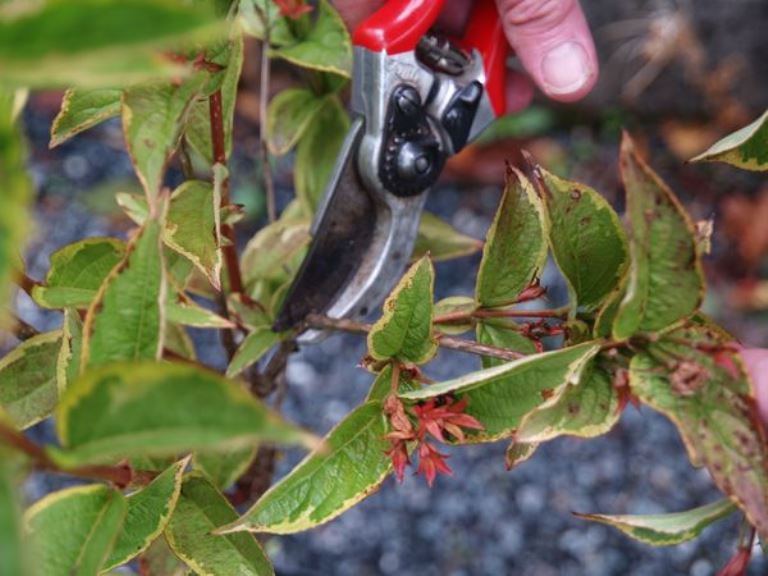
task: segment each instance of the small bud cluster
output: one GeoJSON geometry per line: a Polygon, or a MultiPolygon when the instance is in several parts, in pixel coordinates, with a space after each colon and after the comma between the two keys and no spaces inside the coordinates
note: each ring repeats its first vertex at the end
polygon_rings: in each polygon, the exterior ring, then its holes
{"type": "Polygon", "coordinates": [[[452,471],[446,462],[448,455],[442,453],[429,441],[429,437],[444,444],[450,437],[462,442],[465,437],[464,429],[483,430],[483,426],[477,419],[465,413],[467,398],[457,401],[449,396],[428,400],[412,407],[409,414],[401,400],[394,395],[390,395],[384,402],[384,411],[390,421],[391,431],[386,437],[392,445],[387,454],[392,460],[396,476],[399,481],[403,480],[406,466],[410,464],[409,443],[415,443],[419,461],[416,474],[423,474],[429,486],[432,486],[438,473],[451,475],[452,471]]]}
{"type": "Polygon", "coordinates": [[[305,0],[275,0],[281,15],[293,19],[297,19],[304,14],[309,12],[312,10],[312,6],[306,3],[305,0]]]}

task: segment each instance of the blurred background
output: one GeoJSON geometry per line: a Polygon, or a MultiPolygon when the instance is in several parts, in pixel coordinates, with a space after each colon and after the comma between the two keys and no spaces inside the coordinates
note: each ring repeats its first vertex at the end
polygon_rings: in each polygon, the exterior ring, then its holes
{"type": "MultiPolygon", "coordinates": [[[[695,219],[714,219],[712,251],[705,261],[709,290],[705,309],[747,345],[768,345],[768,259],[768,179],[719,165],[687,165],[685,161],[724,135],[754,120],[768,105],[768,0],[621,0],[582,0],[597,41],[602,69],[599,86],[585,102],[562,107],[539,98],[527,112],[500,121],[484,138],[451,161],[427,206],[467,235],[483,238],[499,199],[505,160],[522,147],[532,152],[548,170],[593,186],[621,210],[624,204],[615,166],[621,127],[635,135],[653,166],[682,199],[695,219]]],[[[542,447],[531,460],[509,474],[504,469],[504,445],[474,446],[452,451],[453,478],[441,477],[430,491],[421,478],[408,477],[402,486],[388,479],[380,492],[332,523],[306,534],[268,540],[266,545],[280,575],[524,575],[713,575],[735,551],[738,527],[734,518],[708,529],[698,541],[660,550],[633,542],[613,530],[576,519],[570,512],[653,513],[684,510],[719,498],[706,472],[691,468],[674,427],[650,410],[629,409],[611,434],[595,440],[560,439],[542,447]]],[[[30,167],[37,188],[36,231],[28,256],[30,276],[43,277],[52,251],[81,237],[124,232],[131,226],[114,202],[114,191],[138,191],[117,120],[109,122],[52,151],[48,149],[49,130],[63,94],[54,92],[34,94],[24,116],[32,151],[30,167]]],[[[287,416],[321,433],[328,430],[364,397],[372,377],[357,366],[365,343],[354,336],[334,336],[295,355],[288,364],[287,416]]],[[[243,243],[266,221],[259,155],[259,45],[247,44],[245,68],[237,109],[235,150],[231,163],[234,201],[246,206],[247,220],[241,229],[243,243]]],[[[472,293],[478,255],[438,265],[437,297],[472,293]]],[[[443,353],[426,371],[433,378],[446,378],[480,366],[475,357],[443,353]]],[[[292,198],[292,157],[275,159],[273,167],[280,207],[292,198]]],[[[214,334],[195,332],[200,359],[221,366],[224,355],[214,334]]],[[[55,315],[45,316],[20,294],[19,316],[42,330],[60,322],[55,315]]],[[[299,82],[294,70],[274,61],[271,90],[274,94],[299,82]]],[[[559,305],[566,295],[553,269],[548,269],[542,284],[549,286],[552,305],[559,305]]],[[[30,484],[30,499],[52,488],[50,479],[39,477],[30,484]]],[[[768,574],[768,563],[757,548],[750,574],[768,574]]],[[[298,459],[291,452],[280,461],[277,474],[282,476],[298,459]]]]}

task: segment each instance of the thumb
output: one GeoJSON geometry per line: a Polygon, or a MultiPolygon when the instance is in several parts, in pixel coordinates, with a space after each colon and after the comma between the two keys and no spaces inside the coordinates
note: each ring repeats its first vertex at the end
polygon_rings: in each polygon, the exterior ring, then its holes
{"type": "Polygon", "coordinates": [[[578,0],[496,0],[506,36],[529,75],[547,96],[560,101],[575,101],[586,95],[595,84],[598,74],[598,65],[593,40],[578,0]]]}
{"type": "Polygon", "coordinates": [[[354,31],[357,26],[384,4],[384,0],[335,0],[333,4],[350,30],[354,31]]]}

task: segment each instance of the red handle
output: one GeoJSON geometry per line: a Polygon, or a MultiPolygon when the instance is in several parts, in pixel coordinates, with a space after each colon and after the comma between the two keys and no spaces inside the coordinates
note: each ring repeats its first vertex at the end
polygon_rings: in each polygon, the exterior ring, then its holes
{"type": "Polygon", "coordinates": [[[474,4],[464,36],[457,42],[466,50],[476,49],[482,55],[486,76],[486,83],[485,87],[497,116],[502,116],[506,109],[506,97],[505,90],[507,70],[506,63],[510,50],[499,16],[495,0],[476,0],[474,4]]]}
{"type": "MultiPolygon", "coordinates": [[[[415,49],[419,41],[434,24],[443,8],[445,0],[389,0],[385,5],[366,20],[354,31],[353,43],[375,52],[385,51],[389,54],[397,54],[415,49]]],[[[494,0],[476,0],[463,38],[457,41],[466,50],[476,49],[482,56],[487,79],[486,89],[497,116],[503,115],[506,107],[505,83],[506,73],[506,60],[509,53],[509,47],[505,37],[494,0]]]]}
{"type": "Polygon", "coordinates": [[[366,20],[355,30],[353,37],[353,43],[376,52],[385,51],[389,54],[397,54],[415,49],[420,39],[435,22],[443,7],[445,0],[389,0],[385,5],[366,20]]]}

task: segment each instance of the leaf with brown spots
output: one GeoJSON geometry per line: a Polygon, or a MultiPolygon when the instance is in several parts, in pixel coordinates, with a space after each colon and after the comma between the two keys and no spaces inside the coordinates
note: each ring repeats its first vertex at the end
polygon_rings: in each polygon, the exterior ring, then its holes
{"type": "Polygon", "coordinates": [[[517,170],[511,169],[508,175],[505,191],[491,228],[488,232],[476,285],[476,299],[482,307],[497,307],[514,303],[517,298],[541,273],[547,258],[547,225],[541,200],[528,179],[517,170]]]}
{"type": "Polygon", "coordinates": [[[642,401],[665,415],[675,423],[685,443],[692,462],[706,466],[717,486],[742,509],[763,538],[768,537],[768,444],[759,419],[748,376],[738,353],[728,347],[717,332],[703,326],[695,326],[674,331],[635,356],[630,364],[630,384],[632,392],[642,401]]]}
{"type": "Polygon", "coordinates": [[[195,97],[200,93],[208,79],[207,75],[198,72],[177,85],[170,83],[148,84],[132,87],[124,92],[122,102],[122,120],[127,148],[135,168],[136,173],[146,193],[151,213],[157,212],[157,201],[163,182],[163,178],[169,158],[179,143],[185,118],[195,97]]]}
{"type": "Polygon", "coordinates": [[[566,390],[569,384],[578,385],[583,374],[599,350],[599,344],[592,342],[582,344],[554,351],[531,355],[511,362],[470,373],[458,378],[438,383],[410,392],[401,392],[399,396],[408,402],[416,402],[450,394],[460,400],[467,399],[468,403],[465,413],[477,419],[485,429],[467,436],[466,443],[488,442],[511,436],[519,427],[528,414],[542,407],[554,404],[566,390]]]}
{"type": "Polygon", "coordinates": [[[618,340],[624,340],[640,332],[658,332],[690,316],[699,308],[704,292],[704,277],[696,245],[694,224],[682,205],[672,192],[639,156],[630,137],[625,134],[622,143],[620,158],[621,175],[626,187],[630,245],[630,268],[626,292],[613,324],[613,337],[618,340]]]}
{"type": "Polygon", "coordinates": [[[370,355],[379,361],[394,358],[418,364],[429,362],[436,352],[437,345],[432,329],[433,308],[434,270],[431,262],[428,257],[423,257],[411,267],[386,301],[383,308],[384,314],[373,326],[368,336],[368,346],[370,355]]]}
{"type": "Polygon", "coordinates": [[[539,443],[564,435],[583,437],[594,437],[607,433],[616,423],[620,416],[619,394],[613,386],[610,374],[601,368],[588,366],[577,383],[567,383],[565,391],[552,402],[545,403],[538,409],[528,414],[523,418],[515,435],[516,443],[539,443]]]}
{"type": "Polygon", "coordinates": [[[567,281],[573,305],[589,309],[598,307],[620,283],[628,265],[628,249],[626,236],[619,217],[610,205],[599,193],[587,186],[560,178],[537,166],[534,172],[540,186],[549,220],[549,240],[555,260],[567,281]]]}

